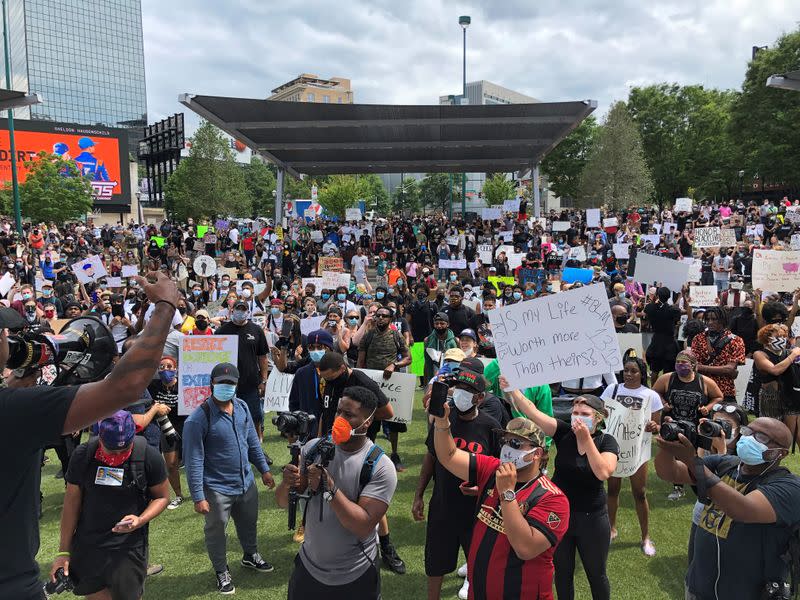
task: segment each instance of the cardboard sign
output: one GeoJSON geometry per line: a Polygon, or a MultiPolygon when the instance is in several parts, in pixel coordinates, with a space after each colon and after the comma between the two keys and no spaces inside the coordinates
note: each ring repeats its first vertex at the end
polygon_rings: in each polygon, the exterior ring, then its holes
{"type": "Polygon", "coordinates": [[[492,207],[488,208],[482,208],[481,214],[482,220],[500,220],[502,217],[502,208],[498,207],[492,207]]]}
{"type": "Polygon", "coordinates": [[[586,223],[589,228],[600,228],[600,223],[601,213],[600,209],[586,209],[586,223]]]}
{"type": "Polygon", "coordinates": [[[674,212],[691,212],[692,208],[693,202],[691,198],[683,197],[685,198],[677,198],[675,202],[674,212]]]}
{"type": "Polygon", "coordinates": [[[466,259],[449,260],[439,259],[438,264],[439,269],[452,269],[456,270],[461,269],[467,269],[466,259]]]}
{"type": "Polygon", "coordinates": [[[193,265],[194,272],[201,277],[213,277],[217,271],[217,265],[215,261],[212,257],[205,255],[201,255],[194,260],[193,265]]]}
{"type": "Polygon", "coordinates": [[[489,244],[483,244],[477,246],[478,256],[482,264],[486,265],[490,265],[493,261],[493,245],[489,244]]]}
{"type": "Polygon", "coordinates": [[[654,283],[660,283],[673,291],[680,291],[686,282],[690,265],[684,262],[642,253],[639,253],[636,257],[634,279],[644,285],[650,285],[654,283]]]}
{"type": "Polygon", "coordinates": [[[630,244],[626,242],[627,243],[613,243],[613,252],[617,259],[629,259],[629,250],[630,244]]]}
{"type": "Polygon", "coordinates": [[[322,256],[318,258],[317,271],[318,276],[321,276],[324,271],[334,271],[343,272],[343,259],[340,257],[332,257],[322,256]]]}
{"type": "Polygon", "coordinates": [[[576,378],[618,371],[622,366],[622,359],[604,285],[596,284],[488,311],[501,372],[508,380],[511,388],[520,389],[576,378]]]}
{"type": "Polygon", "coordinates": [[[123,265],[121,271],[121,276],[127,278],[131,277],[138,276],[139,273],[137,265],[123,265]]]}
{"type": "Polygon", "coordinates": [[[344,273],[332,271],[323,271],[321,289],[335,289],[341,286],[348,288],[350,283],[350,276],[348,273],[344,273]]]}
{"type": "Polygon", "coordinates": [[[776,292],[791,292],[800,287],[800,251],[782,251],[754,249],[752,265],[752,285],[754,289],[776,292]]]}
{"type": "Polygon", "coordinates": [[[178,415],[188,415],[211,395],[211,372],[214,366],[223,362],[237,364],[238,356],[238,335],[213,335],[211,336],[182,336],[180,340],[178,362],[180,369],[178,396],[178,415]]]}
{"type": "Polygon", "coordinates": [[[345,211],[345,217],[346,221],[360,221],[362,218],[362,214],[360,208],[347,208],[345,211]]]}
{"type": "Polygon", "coordinates": [[[293,383],[294,375],[280,372],[277,368],[273,368],[267,380],[263,405],[264,412],[284,412],[289,411],[289,396],[293,383]]]}
{"type": "Polygon", "coordinates": [[[554,221],[552,224],[552,232],[566,231],[570,229],[571,225],[570,221],[554,221]]]}
{"type": "Polygon", "coordinates": [[[690,299],[690,306],[695,307],[705,307],[714,306],[717,304],[718,292],[716,285],[694,285],[689,287],[690,299]]]}
{"type": "Polygon", "coordinates": [[[604,431],[613,437],[618,442],[620,450],[617,466],[612,476],[619,477],[631,477],[645,463],[650,460],[652,434],[644,431],[645,425],[650,421],[652,410],[649,401],[626,393],[624,388],[620,385],[615,399],[603,398],[606,408],[609,412],[604,431]]]}
{"type": "Polygon", "coordinates": [[[504,200],[503,207],[503,212],[519,212],[520,203],[520,199],[511,199],[509,200],[504,200]]]}
{"type": "Polygon", "coordinates": [[[702,248],[719,247],[721,239],[721,231],[719,227],[703,227],[694,229],[694,246],[697,248],[702,248]]]}
{"type": "Polygon", "coordinates": [[[94,255],[74,264],[70,267],[80,282],[85,284],[98,281],[100,279],[108,275],[99,255],[94,255]]]}
{"type": "Polygon", "coordinates": [[[383,378],[383,371],[367,369],[358,369],[367,375],[380,386],[382,392],[387,396],[394,411],[394,416],[391,421],[399,423],[409,423],[412,419],[414,396],[418,379],[413,373],[405,373],[393,372],[388,380],[383,378]]]}
{"type": "Polygon", "coordinates": [[[609,218],[603,219],[603,228],[607,228],[618,227],[618,219],[615,217],[611,218],[609,218]]]}
{"type": "Polygon", "coordinates": [[[736,246],[737,242],[735,232],[732,228],[728,228],[721,229],[720,242],[720,246],[730,248],[736,246]]]}

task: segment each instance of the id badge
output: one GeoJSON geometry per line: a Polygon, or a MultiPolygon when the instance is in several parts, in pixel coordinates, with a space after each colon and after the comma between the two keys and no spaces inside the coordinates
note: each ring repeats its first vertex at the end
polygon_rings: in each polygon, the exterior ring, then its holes
{"type": "Polygon", "coordinates": [[[124,469],[120,468],[115,468],[104,466],[99,466],[96,472],[95,485],[99,485],[117,487],[121,487],[123,483],[124,473],[124,469]]]}

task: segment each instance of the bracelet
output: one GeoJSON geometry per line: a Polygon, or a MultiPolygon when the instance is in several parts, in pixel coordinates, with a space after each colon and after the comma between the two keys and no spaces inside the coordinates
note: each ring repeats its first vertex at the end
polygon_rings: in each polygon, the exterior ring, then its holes
{"type": "Polygon", "coordinates": [[[451,427],[452,426],[448,423],[449,424],[445,427],[438,427],[435,425],[434,424],[434,429],[438,431],[446,431],[450,429],[451,427]]]}
{"type": "Polygon", "coordinates": [[[55,555],[55,557],[69,557],[71,556],[70,552],[66,551],[64,552],[57,552],[55,555]]]}
{"type": "Polygon", "coordinates": [[[158,300],[154,303],[156,306],[161,303],[165,303],[172,307],[173,311],[177,311],[177,309],[176,305],[171,302],[170,301],[161,299],[162,300],[158,300]]]}

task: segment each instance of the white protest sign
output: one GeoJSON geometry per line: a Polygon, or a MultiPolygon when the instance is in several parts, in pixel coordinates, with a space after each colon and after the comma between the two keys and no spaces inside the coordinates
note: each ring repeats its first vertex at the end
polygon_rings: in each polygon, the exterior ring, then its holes
{"type": "Polygon", "coordinates": [[[739,405],[743,404],[745,394],[747,386],[753,367],[754,360],[746,357],[744,365],[739,365],[737,368],[737,376],[735,380],[736,398],[739,405]]]}
{"type": "Polygon", "coordinates": [[[335,289],[340,286],[349,287],[350,279],[349,273],[345,273],[329,271],[323,271],[321,289],[335,289]]]}
{"type": "Polygon", "coordinates": [[[785,220],[795,224],[800,223],[800,213],[799,213],[795,211],[788,211],[788,209],[785,215],[785,220]]]}
{"type": "Polygon", "coordinates": [[[294,375],[280,372],[277,368],[273,368],[267,380],[263,406],[264,412],[285,412],[289,410],[289,396],[292,386],[294,375]]]}
{"type": "Polygon", "coordinates": [[[325,315],[322,315],[314,317],[308,317],[300,320],[300,326],[302,335],[307,335],[313,331],[317,330],[321,328],[322,321],[325,319],[325,315]]]}
{"type": "Polygon", "coordinates": [[[690,306],[695,307],[705,307],[714,306],[717,304],[718,292],[716,285],[694,285],[689,287],[690,299],[690,306]]]}
{"type": "Polygon", "coordinates": [[[519,212],[520,203],[520,199],[511,199],[509,200],[504,200],[503,207],[503,212],[519,212]]]}
{"type": "Polygon", "coordinates": [[[721,239],[721,231],[719,227],[701,227],[694,230],[694,246],[697,248],[719,247],[721,239]]]}
{"type": "Polygon", "coordinates": [[[220,363],[227,362],[236,365],[238,358],[238,335],[213,335],[211,336],[181,336],[178,351],[178,362],[180,369],[178,396],[178,415],[188,415],[211,395],[211,372],[214,366],[220,363]]]}
{"type": "Polygon", "coordinates": [[[699,283],[701,279],[701,275],[702,261],[689,258],[684,258],[683,261],[690,265],[690,267],[687,273],[687,282],[699,283]]]}
{"type": "Polygon", "coordinates": [[[394,411],[394,416],[391,421],[399,423],[409,423],[412,419],[414,396],[417,384],[417,376],[411,373],[405,373],[393,372],[388,380],[383,378],[383,371],[367,369],[358,369],[367,375],[380,386],[382,392],[387,396],[394,411]]]}
{"type": "Polygon", "coordinates": [[[521,266],[522,262],[525,259],[526,253],[520,253],[512,252],[507,254],[508,261],[508,265],[510,269],[515,269],[520,266],[521,266]]]}
{"type": "Polygon", "coordinates": [[[616,217],[612,217],[614,218],[607,218],[603,219],[603,227],[605,228],[616,227],[618,226],[618,221],[616,217]]]}
{"type": "Polygon", "coordinates": [[[40,292],[41,290],[42,292],[44,285],[48,285],[52,287],[53,283],[52,281],[47,280],[37,277],[35,279],[35,290],[40,292]]]}
{"type": "Polygon", "coordinates": [[[691,212],[693,202],[691,198],[676,198],[674,210],[676,212],[691,212]]]}
{"type": "Polygon", "coordinates": [[[106,283],[109,288],[122,288],[122,277],[106,277],[106,283]]]}
{"type": "Polygon", "coordinates": [[[326,289],[322,285],[323,281],[323,277],[310,277],[308,278],[302,278],[302,285],[305,289],[308,285],[314,285],[316,295],[320,295],[322,289],[326,289]]]}
{"type": "Polygon", "coordinates": [[[746,235],[750,236],[754,236],[763,237],[764,229],[763,224],[759,224],[752,226],[746,226],[746,235]]]}
{"type": "Polygon", "coordinates": [[[502,218],[502,208],[498,207],[492,207],[488,208],[482,208],[481,215],[483,220],[498,220],[502,218]]]}
{"type": "Polygon", "coordinates": [[[323,239],[322,231],[318,230],[312,230],[310,233],[310,237],[313,242],[322,243],[323,239]]]}
{"type": "Polygon", "coordinates": [[[362,215],[360,208],[347,208],[345,211],[345,219],[348,221],[361,221],[362,215]]]}
{"type": "Polygon", "coordinates": [[[552,231],[556,232],[559,231],[566,231],[570,229],[571,223],[568,221],[554,221],[552,224],[552,231]]]}
{"type": "Polygon", "coordinates": [[[637,396],[627,394],[624,387],[620,384],[617,388],[617,395],[615,399],[604,398],[605,407],[609,412],[604,430],[618,442],[620,451],[617,466],[612,476],[619,477],[629,477],[636,473],[640,466],[650,460],[651,454],[651,434],[644,431],[645,426],[651,420],[651,410],[650,400],[645,400],[637,396]]]}
{"type": "Polygon", "coordinates": [[[617,333],[617,337],[620,349],[623,354],[628,350],[631,349],[635,350],[637,357],[645,357],[645,349],[643,343],[643,334],[639,333],[617,333]]]}
{"type": "Polygon", "coordinates": [[[677,224],[672,222],[666,222],[662,225],[660,233],[665,234],[669,234],[677,230],[677,224]]]}
{"type": "Polygon", "coordinates": [[[204,241],[201,239],[196,239],[193,244],[193,250],[196,252],[200,252],[204,251],[205,247],[204,241]]]}
{"type": "Polygon", "coordinates": [[[500,231],[498,234],[499,237],[503,239],[503,241],[507,242],[511,242],[513,238],[513,230],[508,230],[510,231],[500,231]]]}
{"type": "Polygon", "coordinates": [[[482,264],[486,265],[490,265],[493,260],[493,245],[489,244],[483,244],[477,246],[477,250],[479,258],[482,264]]]}
{"type": "Polygon", "coordinates": [[[94,255],[74,264],[71,268],[80,282],[85,284],[96,281],[108,275],[99,255],[94,255]]]}
{"type": "Polygon", "coordinates": [[[800,250],[800,234],[794,234],[791,236],[790,245],[792,250],[800,250]]]}
{"type": "Polygon", "coordinates": [[[502,245],[498,246],[495,252],[495,256],[499,256],[500,252],[504,252],[505,253],[507,257],[514,252],[514,247],[509,245],[502,245]]]}
{"type": "Polygon", "coordinates": [[[439,269],[466,269],[466,259],[447,260],[443,259],[439,259],[438,264],[439,269]]]}
{"type": "Polygon", "coordinates": [[[204,255],[200,255],[194,260],[193,265],[194,272],[199,276],[204,277],[213,277],[217,271],[217,265],[214,259],[210,256],[204,255]]]}
{"type": "Polygon", "coordinates": [[[123,265],[121,271],[121,276],[127,278],[131,277],[138,276],[138,265],[123,265]]]}
{"type": "Polygon", "coordinates": [[[684,262],[646,254],[638,253],[636,259],[634,279],[644,285],[650,285],[654,283],[660,283],[673,291],[680,291],[686,282],[690,265],[684,262]]]}
{"type": "Polygon", "coordinates": [[[756,249],[753,254],[752,269],[752,288],[779,292],[790,292],[800,287],[800,251],[781,251],[756,249]]]}
{"type": "Polygon", "coordinates": [[[630,243],[613,243],[613,249],[614,255],[619,259],[629,259],[629,251],[630,243]]]}
{"type": "Polygon", "coordinates": [[[651,243],[654,247],[659,245],[661,240],[660,235],[650,234],[642,235],[641,238],[645,243],[651,243]]]}
{"type": "Polygon", "coordinates": [[[15,278],[7,271],[0,280],[0,296],[5,296],[15,284],[15,278]]]}
{"type": "Polygon", "coordinates": [[[735,247],[737,243],[735,232],[733,229],[727,228],[721,229],[720,242],[720,247],[735,247]]]}
{"type": "Polygon", "coordinates": [[[574,260],[582,262],[586,260],[587,258],[586,250],[584,246],[576,246],[570,248],[568,255],[569,260],[574,260]]]}
{"type": "Polygon", "coordinates": [[[588,227],[593,228],[600,228],[600,223],[601,213],[600,209],[586,209],[586,222],[588,227]]]}
{"type": "Polygon", "coordinates": [[[459,242],[459,240],[458,235],[451,235],[453,236],[448,236],[445,238],[445,242],[450,246],[457,246],[459,242]]]}
{"type": "Polygon", "coordinates": [[[582,377],[619,371],[623,362],[612,320],[605,288],[602,284],[595,284],[553,295],[495,309],[488,312],[501,372],[508,380],[511,387],[519,389],[582,377]]]}

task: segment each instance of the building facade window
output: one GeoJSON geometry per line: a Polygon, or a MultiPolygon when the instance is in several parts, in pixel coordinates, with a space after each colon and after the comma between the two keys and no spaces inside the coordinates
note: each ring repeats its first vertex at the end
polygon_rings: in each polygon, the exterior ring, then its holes
{"type": "Polygon", "coordinates": [[[323,95],[323,102],[326,103],[330,103],[330,96],[328,95],[323,95]]]}
{"type": "Polygon", "coordinates": [[[315,102],[315,95],[313,92],[308,92],[306,98],[308,103],[309,102],[315,102]]]}

